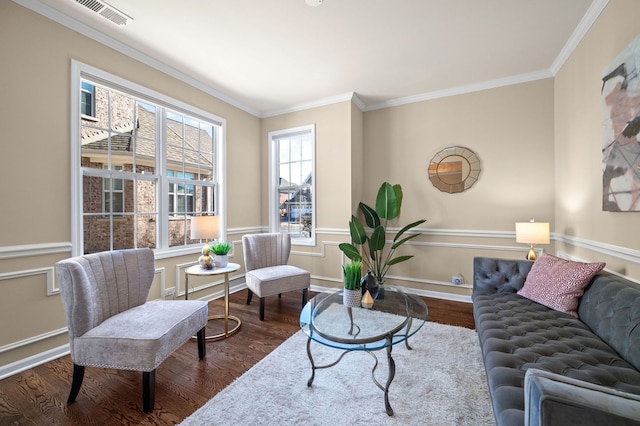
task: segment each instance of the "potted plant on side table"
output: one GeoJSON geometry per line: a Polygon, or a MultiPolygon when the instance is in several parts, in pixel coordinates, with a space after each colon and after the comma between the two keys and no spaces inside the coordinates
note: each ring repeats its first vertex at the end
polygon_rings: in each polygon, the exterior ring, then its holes
{"type": "MultiPolygon", "coordinates": [[[[385,276],[391,266],[406,261],[414,256],[408,255],[393,257],[397,248],[420,234],[416,233],[402,238],[407,231],[425,222],[425,219],[418,220],[407,225],[398,231],[390,244],[387,244],[386,238],[388,222],[396,218],[400,214],[403,197],[402,189],[399,184],[393,185],[385,181],[379,189],[376,198],[375,209],[361,202],[359,204],[359,209],[363,214],[367,228],[366,231],[362,222],[353,214],[349,226],[352,243],[339,243],[339,248],[351,261],[360,261],[367,266],[368,270],[367,274],[373,275],[378,285],[383,285],[385,276]]],[[[377,293],[374,289],[371,294],[375,299],[377,293]]],[[[369,281],[365,275],[363,282],[369,281]]]]}
{"type": "Polygon", "coordinates": [[[360,306],[361,298],[361,288],[360,284],[362,263],[361,261],[356,261],[342,266],[344,277],[343,304],[348,307],[356,307],[360,306]]]}
{"type": "Polygon", "coordinates": [[[232,246],[231,243],[225,242],[216,242],[211,246],[211,250],[215,255],[213,262],[216,268],[221,268],[228,266],[228,254],[232,246]]]}

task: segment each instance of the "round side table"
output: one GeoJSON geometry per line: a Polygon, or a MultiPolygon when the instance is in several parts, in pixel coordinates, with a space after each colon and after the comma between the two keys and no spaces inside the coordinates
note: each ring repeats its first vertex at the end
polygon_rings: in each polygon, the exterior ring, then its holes
{"type": "Polygon", "coordinates": [[[240,265],[235,263],[228,263],[227,267],[209,269],[203,269],[198,265],[191,266],[185,270],[185,300],[188,300],[189,290],[189,276],[212,276],[224,274],[224,287],[225,309],[224,314],[209,315],[207,320],[213,320],[224,319],[224,333],[204,337],[206,341],[220,340],[228,337],[236,333],[240,328],[242,324],[240,318],[229,314],[229,273],[234,272],[240,269],[240,265]],[[235,327],[229,329],[229,320],[236,322],[235,327]]]}

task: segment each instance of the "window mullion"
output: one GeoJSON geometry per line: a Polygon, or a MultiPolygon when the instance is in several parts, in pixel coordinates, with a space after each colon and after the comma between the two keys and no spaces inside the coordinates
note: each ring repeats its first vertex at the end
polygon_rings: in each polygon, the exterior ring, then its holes
{"type": "Polygon", "coordinates": [[[158,202],[156,209],[159,215],[159,226],[157,226],[157,234],[158,248],[165,249],[169,247],[168,225],[169,215],[169,199],[169,183],[167,175],[167,161],[166,157],[167,145],[166,108],[159,107],[157,111],[156,130],[156,145],[157,149],[156,160],[156,170],[158,171],[159,183],[156,187],[157,192],[156,199],[158,202]]]}

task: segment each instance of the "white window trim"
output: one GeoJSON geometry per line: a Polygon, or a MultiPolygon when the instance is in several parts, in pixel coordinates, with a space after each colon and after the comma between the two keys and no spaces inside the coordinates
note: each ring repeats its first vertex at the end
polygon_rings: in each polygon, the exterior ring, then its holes
{"type": "MultiPolygon", "coordinates": [[[[115,88],[119,87],[128,92],[173,110],[178,111],[215,124],[220,125],[217,149],[217,199],[216,209],[221,221],[221,233],[220,238],[226,242],[227,217],[226,162],[226,120],[220,117],[165,95],[78,61],[71,59],[71,105],[70,124],[71,166],[71,230],[72,256],[82,255],[84,251],[82,211],[83,207],[82,172],[80,167],[81,155],[81,137],[79,124],[81,119],[80,106],[80,82],[83,77],[90,80],[105,81],[110,86],[115,88]]],[[[157,259],[198,252],[201,248],[199,244],[190,246],[168,247],[168,213],[166,207],[158,208],[160,228],[158,232],[158,248],[154,249],[157,259]]],[[[160,206],[167,206],[168,186],[166,178],[163,185],[158,185],[156,201],[160,206]]],[[[165,163],[164,152],[158,152],[156,158],[157,170],[161,169],[165,163]]]]}
{"type": "Polygon", "coordinates": [[[311,188],[312,188],[312,222],[311,235],[309,239],[292,238],[292,244],[299,245],[312,246],[316,245],[316,163],[315,142],[316,144],[315,129],[315,124],[268,132],[268,138],[269,162],[268,196],[269,216],[269,232],[279,232],[279,222],[280,218],[278,198],[279,178],[279,168],[275,166],[279,164],[278,151],[275,146],[275,140],[285,135],[294,135],[298,133],[311,133],[313,144],[313,153],[312,172],[313,176],[311,188]]]}

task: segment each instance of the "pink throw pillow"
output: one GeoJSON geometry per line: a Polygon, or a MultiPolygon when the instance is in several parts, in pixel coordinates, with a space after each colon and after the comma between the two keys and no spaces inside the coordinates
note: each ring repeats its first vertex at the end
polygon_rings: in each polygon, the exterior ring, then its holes
{"type": "Polygon", "coordinates": [[[577,318],[578,299],[584,294],[584,289],[595,275],[605,267],[605,262],[591,263],[575,262],[543,253],[534,263],[521,290],[516,293],[520,295],[558,311],[565,312],[577,318]]]}

